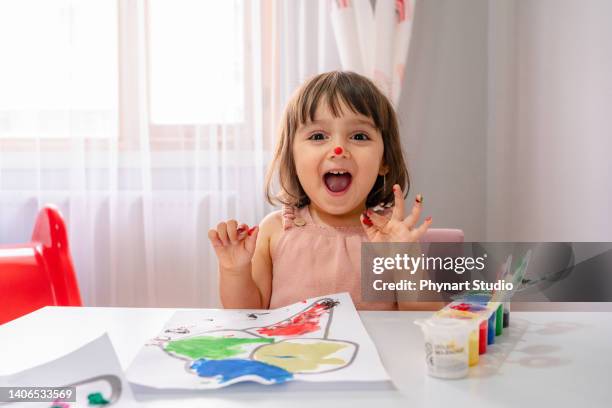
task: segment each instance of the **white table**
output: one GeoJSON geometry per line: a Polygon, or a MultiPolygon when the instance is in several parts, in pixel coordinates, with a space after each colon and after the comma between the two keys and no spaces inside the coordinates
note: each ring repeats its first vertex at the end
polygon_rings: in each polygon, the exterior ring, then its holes
{"type": "MultiPolygon", "coordinates": [[[[511,316],[511,326],[482,357],[479,365],[470,369],[469,377],[461,380],[439,380],[426,375],[423,340],[419,327],[413,324],[414,320],[430,314],[422,312],[360,312],[363,322],[378,348],[383,362],[397,389],[379,390],[341,390],[309,391],[297,390],[290,384],[244,388],[229,387],[222,391],[202,392],[196,397],[145,401],[149,406],[202,406],[219,408],[243,406],[268,408],[293,406],[374,407],[393,406],[405,408],[426,406],[437,407],[549,407],[612,407],[612,313],[598,312],[514,312],[511,316]]],[[[10,374],[51,360],[69,352],[108,331],[123,368],[127,368],[145,341],[157,334],[176,309],[94,308],[75,308],[47,307],[0,327],[0,375],[10,374]]]]}

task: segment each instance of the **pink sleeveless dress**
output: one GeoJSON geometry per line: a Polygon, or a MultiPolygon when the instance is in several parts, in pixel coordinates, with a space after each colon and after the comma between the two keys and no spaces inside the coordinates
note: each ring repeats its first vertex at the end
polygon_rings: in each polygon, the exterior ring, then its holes
{"type": "Polygon", "coordinates": [[[348,227],[333,227],[315,224],[312,219],[308,207],[298,208],[285,206],[282,213],[283,223],[283,232],[276,244],[271,249],[271,257],[273,265],[272,296],[271,294],[270,308],[282,307],[308,298],[342,292],[349,292],[358,310],[397,310],[397,304],[393,302],[363,302],[361,295],[360,276],[361,254],[361,243],[368,240],[362,226],[348,227]]]}

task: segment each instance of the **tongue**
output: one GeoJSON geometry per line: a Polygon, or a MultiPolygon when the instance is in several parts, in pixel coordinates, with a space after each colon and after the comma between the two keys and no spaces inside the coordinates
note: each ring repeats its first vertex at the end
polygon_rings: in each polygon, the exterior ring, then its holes
{"type": "Polygon", "coordinates": [[[325,182],[329,190],[333,192],[340,192],[344,190],[349,186],[351,179],[351,175],[347,173],[341,175],[337,175],[329,173],[325,175],[325,182]]]}

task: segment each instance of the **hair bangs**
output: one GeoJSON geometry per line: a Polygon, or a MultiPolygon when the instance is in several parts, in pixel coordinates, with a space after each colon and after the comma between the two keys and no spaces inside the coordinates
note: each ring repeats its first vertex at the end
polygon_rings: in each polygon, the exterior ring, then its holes
{"type": "Polygon", "coordinates": [[[385,128],[378,113],[380,103],[370,88],[357,86],[353,83],[344,75],[333,75],[323,76],[313,81],[304,90],[297,104],[300,108],[297,119],[298,125],[302,125],[316,120],[316,112],[321,101],[327,104],[333,116],[337,118],[342,116],[343,112],[343,106],[348,108],[354,113],[363,115],[373,120],[376,127],[380,129],[385,128]]]}

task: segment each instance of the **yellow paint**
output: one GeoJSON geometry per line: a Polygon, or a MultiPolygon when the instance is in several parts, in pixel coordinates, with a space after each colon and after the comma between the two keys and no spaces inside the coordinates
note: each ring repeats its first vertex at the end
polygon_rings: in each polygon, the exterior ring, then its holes
{"type": "Polygon", "coordinates": [[[469,335],[469,366],[473,366],[478,364],[479,360],[479,339],[478,330],[473,330],[469,335]]]}
{"type": "Polygon", "coordinates": [[[477,313],[467,311],[451,309],[444,309],[437,311],[434,315],[441,318],[451,318],[468,319],[468,320],[477,318],[478,317],[477,313]]]}
{"type": "Polygon", "coordinates": [[[328,370],[330,365],[339,368],[347,364],[344,359],[331,356],[336,352],[348,346],[337,341],[331,342],[327,342],[323,340],[318,342],[301,343],[293,341],[285,341],[263,346],[256,350],[253,357],[256,360],[280,367],[292,373],[303,372],[313,372],[318,371],[321,365],[326,365],[328,370]]]}
{"type": "MultiPolygon", "coordinates": [[[[479,339],[478,330],[473,330],[475,331],[470,332],[468,340],[469,342],[468,346],[469,358],[469,366],[473,366],[478,364],[479,360],[479,339]]],[[[453,318],[471,320],[475,320],[479,318],[478,314],[473,312],[457,310],[453,309],[445,309],[438,311],[435,315],[440,318],[453,318]]]]}

